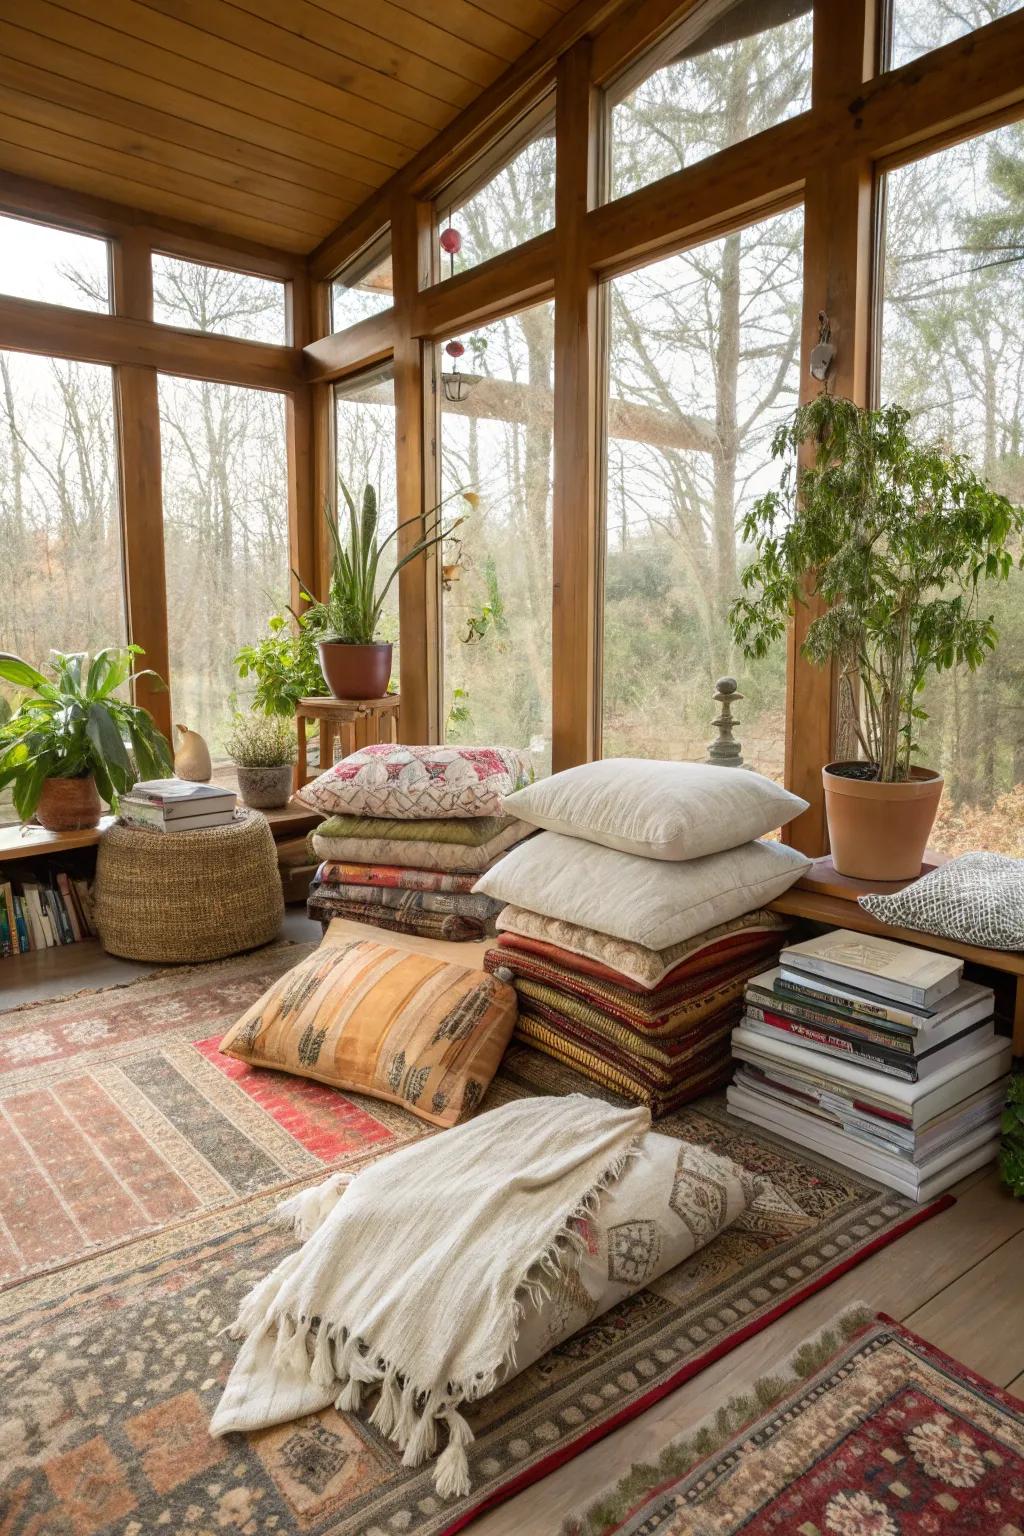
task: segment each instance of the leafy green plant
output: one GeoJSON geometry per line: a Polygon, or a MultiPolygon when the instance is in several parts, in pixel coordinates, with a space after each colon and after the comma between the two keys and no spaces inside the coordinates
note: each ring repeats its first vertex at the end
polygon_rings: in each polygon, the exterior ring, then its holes
{"type": "Polygon", "coordinates": [[[1001,1124],[1002,1140],[1000,1155],[1000,1170],[1003,1181],[1017,1198],[1024,1198],[1024,1074],[1016,1073],[1011,1076],[1001,1124]]]}
{"type": "MultiPolygon", "coordinates": [[[[342,490],[348,513],[347,527],[343,534],[337,510],[324,508],[331,549],[331,574],[326,602],[312,600],[306,618],[318,628],[319,638],[354,644],[371,644],[376,636],[386,596],[401,569],[416,557],[447,540],[465,519],[461,517],[443,526],[440,503],[424,520],[427,531],[399,558],[385,581],[379,582],[381,556],[402,529],[421,522],[418,516],[404,521],[382,540],[378,533],[379,514],[376,490],[367,483],[359,506],[343,482],[342,490]]],[[[471,507],[478,501],[474,492],[457,492],[471,507]]]]}
{"type": "Polygon", "coordinates": [[[296,737],[290,722],[278,715],[252,713],[235,715],[225,746],[229,757],[238,767],[276,767],[294,763],[297,753],[296,737]]]}
{"type": "Polygon", "coordinates": [[[275,614],[268,622],[268,633],[253,644],[241,647],[233,659],[240,679],[256,679],[251,708],[267,716],[294,717],[296,705],[301,698],[326,696],[330,693],[321,670],[316,643],[323,631],[323,616],[317,613],[303,613],[298,615],[275,614]]]}
{"type": "MultiPolygon", "coordinates": [[[[52,681],[30,664],[9,653],[0,653],[0,679],[27,693],[0,729],[0,790],[11,783],[15,808],[23,822],[32,818],[46,779],[94,777],[101,798],[116,812],[118,798],[138,780],[164,776],[174,771],[170,746],[147,711],[116,695],[132,674],[132,657],[143,653],[138,646],[104,648],[90,660],[88,653],[51,653],[52,681]]],[[[157,678],[148,668],[134,676],[157,678]]]]}
{"type": "Polygon", "coordinates": [[[839,662],[840,680],[863,754],[879,781],[903,781],[909,777],[916,722],[928,718],[917,702],[929,675],[962,664],[976,670],[998,641],[993,618],[977,612],[981,583],[1008,577],[1014,561],[1007,540],[1024,530],[1024,513],[977,476],[967,456],[910,439],[908,410],[895,404],[873,411],[823,392],[779,428],[772,443],[772,457],[785,461],[779,488],[760,498],[743,522],[743,537],[756,546],[757,556],[742,574],[744,593],[729,610],[733,631],[747,657],[763,658],[785,631],[792,605],[816,594],[828,608],[809,625],[802,650],[813,663],[839,662]]]}

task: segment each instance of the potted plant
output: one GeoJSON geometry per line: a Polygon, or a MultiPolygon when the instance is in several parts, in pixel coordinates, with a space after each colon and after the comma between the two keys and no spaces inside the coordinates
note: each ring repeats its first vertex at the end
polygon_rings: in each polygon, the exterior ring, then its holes
{"type": "Polygon", "coordinates": [[[296,758],[296,739],[291,723],[280,716],[251,713],[236,716],[226,746],[228,754],[237,769],[238,790],[243,803],[254,809],[283,808],[291,798],[292,768],[296,758]]]}
{"type": "MultiPolygon", "coordinates": [[[[23,823],[35,817],[48,830],[63,831],[96,826],[101,814],[101,798],[116,812],[119,797],[138,780],[169,775],[173,768],[170,746],[147,711],[116,695],[132,674],[132,656],[143,653],[138,646],[108,647],[94,655],[51,653],[52,681],[28,663],[9,653],[0,653],[0,679],[27,693],[0,729],[0,788],[12,784],[14,805],[23,823]]],[[[134,676],[157,676],[148,670],[134,676]]]]}
{"type": "MultiPolygon", "coordinates": [[[[378,582],[381,555],[400,530],[420,521],[419,517],[407,520],[381,541],[378,536],[378,504],[375,489],[367,483],[359,508],[346,486],[341,485],[348,512],[347,533],[343,536],[337,516],[329,507],[324,510],[331,544],[331,572],[327,599],[323,604],[313,600],[304,617],[319,632],[318,651],[324,677],[334,697],[346,699],[380,698],[387,692],[391,674],[392,644],[375,640],[386,595],[401,569],[410,561],[449,538],[462,521],[460,517],[446,527],[441,527],[440,506],[426,516],[426,533],[399,558],[385,581],[378,582]]],[[[471,492],[458,492],[472,506],[478,498],[471,492]]]]}
{"type": "Polygon", "coordinates": [[[253,678],[256,682],[250,707],[263,714],[294,717],[296,704],[303,698],[324,696],[330,694],[319,662],[318,641],[323,625],[323,613],[307,612],[274,614],[268,621],[268,633],[253,644],[242,646],[233,659],[240,679],[253,678]]]}
{"type": "Polygon", "coordinates": [[[942,791],[942,774],[914,764],[916,727],[927,716],[919,701],[929,675],[965,663],[972,671],[980,665],[998,639],[992,617],[978,611],[982,582],[1007,577],[1014,562],[1007,542],[1024,528],[1024,513],[980,479],[965,456],[909,437],[910,412],[896,404],[872,411],[824,393],[799,409],[774,435],[772,457],[785,461],[779,488],[761,497],[743,523],[743,534],[758,552],[741,577],[745,592],[730,610],[733,631],[747,657],[762,657],[784,633],[793,604],[814,595],[828,607],[808,627],[802,651],[814,663],[838,662],[839,687],[863,757],[856,761],[828,763],[822,773],[833,862],[840,873],[873,881],[917,878],[942,791]]]}

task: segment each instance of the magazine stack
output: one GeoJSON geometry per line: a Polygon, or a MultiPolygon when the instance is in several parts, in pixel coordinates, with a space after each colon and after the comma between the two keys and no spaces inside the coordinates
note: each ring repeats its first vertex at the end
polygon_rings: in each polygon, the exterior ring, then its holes
{"type": "Polygon", "coordinates": [[[783,949],[777,966],[756,976],[746,985],[744,1015],[731,1040],[738,1067],[727,1097],[733,1114],[816,1151],[917,1200],[928,1200],[996,1156],[1011,1059],[1010,1041],[995,1034],[993,989],[963,979],[961,961],[919,947],[840,929],[783,949]]]}

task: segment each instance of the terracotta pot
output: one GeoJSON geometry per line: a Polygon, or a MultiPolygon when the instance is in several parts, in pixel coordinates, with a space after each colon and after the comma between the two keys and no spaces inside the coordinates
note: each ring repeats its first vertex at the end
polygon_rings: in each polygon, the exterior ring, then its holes
{"type": "Polygon", "coordinates": [[[58,832],[96,827],[100,819],[102,808],[94,778],[90,776],[65,778],[59,777],[45,779],[36,811],[37,820],[45,829],[58,832]]]}
{"type": "Polygon", "coordinates": [[[908,782],[886,783],[845,776],[841,770],[864,764],[832,763],[822,770],[832,861],[838,873],[862,880],[892,881],[916,879],[921,873],[924,854],[937,812],[943,788],[943,775],[925,768],[913,768],[908,782]]]}
{"type": "Polygon", "coordinates": [[[322,640],[318,644],[320,662],[325,680],[335,698],[347,700],[361,700],[382,697],[386,694],[391,675],[393,646],[389,643],[353,644],[340,641],[322,640]]]}
{"type": "Polygon", "coordinates": [[[267,809],[280,808],[287,805],[291,794],[293,774],[292,764],[266,766],[237,766],[236,770],[239,795],[246,806],[256,809],[267,809]]]}

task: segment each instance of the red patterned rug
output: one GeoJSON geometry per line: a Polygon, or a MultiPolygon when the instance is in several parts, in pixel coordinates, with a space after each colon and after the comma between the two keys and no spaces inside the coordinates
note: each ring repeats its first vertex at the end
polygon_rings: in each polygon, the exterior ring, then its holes
{"type": "Polygon", "coordinates": [[[800,1373],[787,1382],[758,1384],[774,1403],[760,1412],[748,1401],[730,1403],[697,1432],[665,1449],[659,1466],[638,1468],[586,1512],[566,1522],[565,1536],[750,1536],[1018,1536],[1024,1526],[1024,1405],[884,1315],[878,1315],[837,1346],[835,1334],[804,1346],[796,1357],[800,1373]]]}
{"type": "MultiPolygon", "coordinates": [[[[401,1109],[222,1060],[214,1047],[225,1027],[303,950],[291,947],[0,1017],[0,1108],[4,1130],[0,1215],[10,1282],[0,1295],[0,1529],[4,1536],[136,1536],[153,1530],[195,1536],[226,1530],[319,1536],[440,1536],[564,1462],[849,1268],[950,1202],[923,1208],[730,1118],[721,1103],[709,1099],[664,1119],[659,1130],[713,1147],[773,1180],[774,1203],[742,1218],[706,1249],[573,1337],[474,1409],[470,1497],[441,1506],[428,1468],[410,1471],[364,1420],[330,1410],[259,1434],[211,1441],[206,1428],[236,1348],[220,1334],[243,1296],[295,1242],[270,1218],[284,1190],[319,1182],[327,1165],[358,1166],[433,1130],[401,1109]]],[[[527,1048],[510,1049],[483,1108],[526,1094],[595,1091],[568,1069],[527,1048]]]]}

